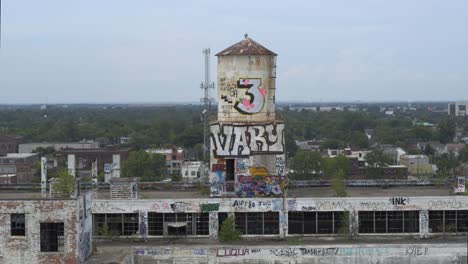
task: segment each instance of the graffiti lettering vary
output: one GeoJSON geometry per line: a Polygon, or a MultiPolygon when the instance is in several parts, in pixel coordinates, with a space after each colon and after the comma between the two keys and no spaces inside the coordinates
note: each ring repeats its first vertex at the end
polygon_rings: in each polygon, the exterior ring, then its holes
{"type": "Polygon", "coordinates": [[[216,257],[223,257],[242,256],[249,255],[249,249],[217,249],[216,257]]]}
{"type": "Polygon", "coordinates": [[[396,206],[397,205],[407,205],[409,202],[409,198],[397,197],[393,197],[389,199],[392,204],[396,206]]]}
{"type": "Polygon", "coordinates": [[[245,157],[254,154],[271,153],[284,153],[284,124],[275,124],[247,126],[245,125],[229,125],[213,124],[210,128],[210,132],[211,148],[215,157],[245,157]]]}
{"type": "Polygon", "coordinates": [[[242,97],[234,104],[234,108],[241,113],[250,115],[258,113],[262,111],[265,101],[266,90],[261,87],[261,79],[256,79],[250,78],[252,79],[239,79],[237,82],[237,88],[243,89],[247,88],[248,89],[245,93],[246,97],[242,97]]]}

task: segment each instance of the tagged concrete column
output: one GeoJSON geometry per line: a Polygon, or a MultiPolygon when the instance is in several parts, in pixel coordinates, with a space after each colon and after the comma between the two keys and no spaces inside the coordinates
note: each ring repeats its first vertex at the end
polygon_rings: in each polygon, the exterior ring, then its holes
{"type": "Polygon", "coordinates": [[[279,235],[282,239],[283,238],[287,236],[288,221],[288,212],[286,211],[279,211],[279,235]]]}
{"type": "Polygon", "coordinates": [[[140,236],[142,236],[146,241],[148,234],[148,219],[147,212],[145,211],[140,211],[139,214],[139,232],[140,236]]]}
{"type": "Polygon", "coordinates": [[[428,210],[421,210],[419,211],[420,227],[420,237],[424,238],[425,237],[429,235],[429,220],[428,222],[429,217],[428,210]]]}
{"type": "Polygon", "coordinates": [[[73,154],[69,154],[67,158],[68,158],[67,162],[68,172],[74,177],[76,177],[76,156],[73,154]]]}
{"type": "Polygon", "coordinates": [[[120,154],[114,154],[113,156],[112,173],[112,178],[120,178],[120,163],[121,159],[120,158],[120,154]]]}
{"type": "Polygon", "coordinates": [[[218,212],[216,211],[211,211],[213,212],[209,212],[209,234],[212,239],[217,239],[218,237],[219,223],[218,216],[218,212]]]}
{"type": "Polygon", "coordinates": [[[41,157],[41,194],[42,198],[46,198],[47,196],[47,158],[45,157],[41,157]]]}

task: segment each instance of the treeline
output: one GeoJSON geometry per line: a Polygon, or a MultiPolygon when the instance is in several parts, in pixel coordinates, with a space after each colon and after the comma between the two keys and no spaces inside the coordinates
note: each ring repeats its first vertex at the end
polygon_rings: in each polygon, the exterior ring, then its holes
{"type": "MultiPolygon", "coordinates": [[[[131,137],[130,146],[137,149],[153,146],[175,145],[190,148],[203,143],[203,124],[201,118],[202,107],[190,105],[179,105],[175,106],[159,106],[145,107],[141,106],[127,107],[76,107],[64,108],[56,106],[43,110],[28,108],[6,109],[0,110],[0,134],[15,134],[23,136],[26,142],[57,141],[78,141],[84,139],[95,139],[99,137],[105,137],[117,144],[120,137],[127,136],[131,137]]],[[[396,111],[394,117],[386,116],[377,110],[365,112],[332,112],[292,111],[287,108],[280,111],[286,123],[286,145],[288,156],[294,156],[297,149],[294,140],[303,140],[318,139],[323,140],[322,148],[336,148],[348,146],[359,148],[370,148],[374,143],[385,144],[392,144],[404,147],[419,141],[426,141],[435,140],[444,143],[452,141],[457,127],[468,133],[468,120],[463,118],[449,118],[446,113],[433,113],[421,110],[402,113],[396,111]],[[433,123],[433,127],[418,125],[417,121],[433,123]],[[370,141],[365,131],[371,132],[372,136],[370,141]]]]}

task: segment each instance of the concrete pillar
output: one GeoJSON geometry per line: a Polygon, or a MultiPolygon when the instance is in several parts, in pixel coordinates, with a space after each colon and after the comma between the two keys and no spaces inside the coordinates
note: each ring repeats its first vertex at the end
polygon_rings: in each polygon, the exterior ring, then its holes
{"type": "Polygon", "coordinates": [[[279,211],[279,235],[282,239],[283,238],[287,236],[288,221],[288,212],[286,211],[279,211]]]}
{"type": "Polygon", "coordinates": [[[218,237],[219,224],[218,217],[218,212],[216,211],[212,211],[214,212],[209,212],[209,234],[212,239],[217,239],[218,237]]]}
{"type": "Polygon", "coordinates": [[[68,172],[74,177],[76,177],[76,156],[73,154],[69,154],[67,158],[68,158],[67,162],[68,172]]]}
{"type": "Polygon", "coordinates": [[[146,241],[148,234],[148,219],[147,212],[140,211],[139,216],[139,233],[146,241]]]}
{"type": "Polygon", "coordinates": [[[420,237],[424,238],[425,237],[429,235],[429,217],[428,210],[421,210],[419,211],[420,227],[420,237]]]}
{"type": "Polygon", "coordinates": [[[112,178],[116,177],[119,178],[120,178],[120,154],[114,154],[113,156],[112,173],[112,178]]]}
{"type": "Polygon", "coordinates": [[[98,167],[97,163],[98,165],[97,159],[93,162],[92,163],[92,180],[93,184],[97,184],[98,180],[97,178],[98,176],[98,167]]]}
{"type": "Polygon", "coordinates": [[[42,198],[46,198],[47,196],[47,158],[45,157],[41,157],[41,194],[42,198]]]}

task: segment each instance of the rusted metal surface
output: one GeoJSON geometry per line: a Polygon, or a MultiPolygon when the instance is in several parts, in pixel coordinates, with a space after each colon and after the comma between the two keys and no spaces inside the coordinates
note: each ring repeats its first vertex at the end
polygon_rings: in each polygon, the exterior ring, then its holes
{"type": "Polygon", "coordinates": [[[245,39],[221,51],[214,56],[222,56],[243,55],[267,55],[276,56],[277,54],[250,38],[246,37],[245,39]]]}

